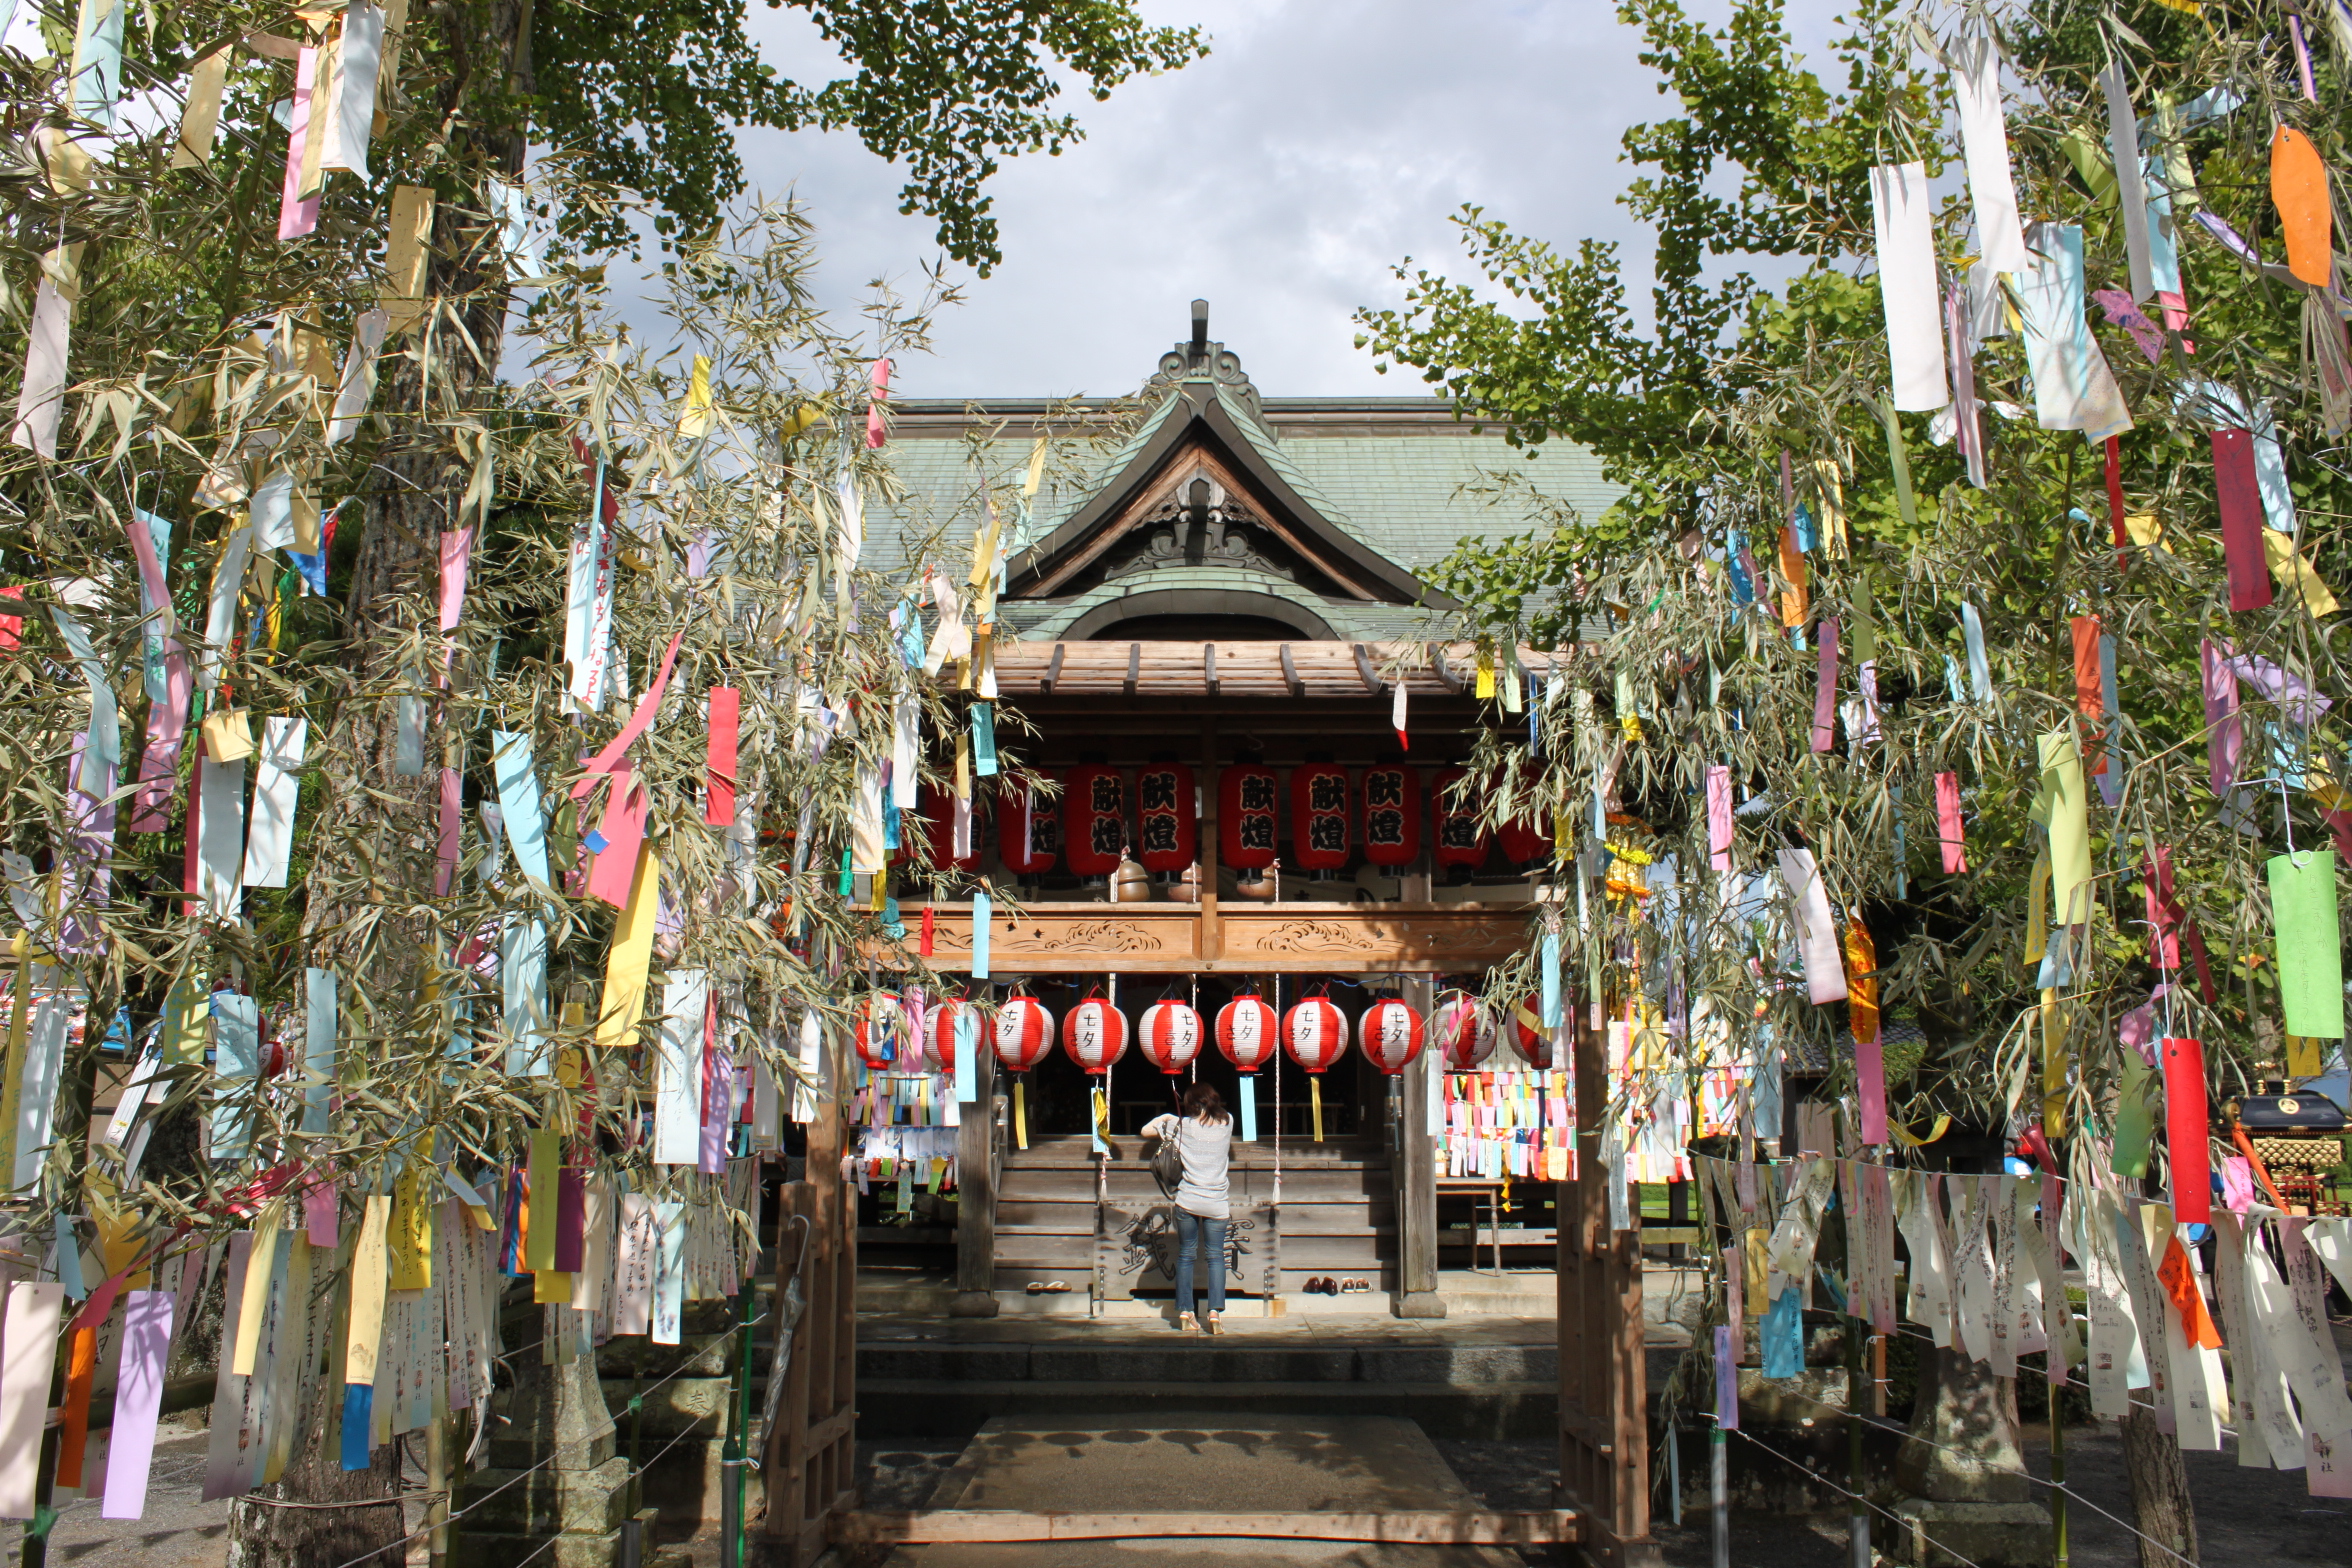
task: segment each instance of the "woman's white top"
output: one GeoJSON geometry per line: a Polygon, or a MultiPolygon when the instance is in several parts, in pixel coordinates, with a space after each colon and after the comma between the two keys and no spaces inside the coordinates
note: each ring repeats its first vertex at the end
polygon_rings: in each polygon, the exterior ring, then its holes
{"type": "Polygon", "coordinates": [[[1174,1200],[1176,1207],[1196,1216],[1221,1219],[1229,1217],[1229,1164],[1233,1127],[1231,1117],[1216,1122],[1164,1113],[1145,1126],[1144,1136],[1160,1138],[1176,1136],[1182,1157],[1182,1178],[1174,1200]]]}

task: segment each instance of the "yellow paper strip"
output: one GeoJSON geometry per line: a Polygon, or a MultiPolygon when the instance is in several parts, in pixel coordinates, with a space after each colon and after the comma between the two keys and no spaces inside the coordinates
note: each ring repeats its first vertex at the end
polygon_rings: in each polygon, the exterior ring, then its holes
{"type": "Polygon", "coordinates": [[[682,440],[699,440],[708,434],[712,405],[709,356],[697,354],[693,359],[689,386],[677,431],[682,440]]]}
{"type": "Polygon", "coordinates": [[[2337,599],[2307,560],[2296,551],[2291,536],[2266,527],[2261,532],[2267,564],[2272,575],[2296,590],[2308,614],[2317,617],[2335,613],[2340,608],[2337,599]]]}
{"type": "Polygon", "coordinates": [[[248,710],[222,709],[206,714],[201,726],[208,759],[217,763],[236,761],[253,754],[255,747],[251,732],[248,710]]]}
{"type": "Polygon", "coordinates": [[[639,1023],[643,1015],[659,898],[660,864],[650,844],[642,849],[629,900],[618,923],[610,952],[598,1018],[596,1044],[606,1049],[627,1049],[636,1045],[639,1023]]]}
{"type": "Polygon", "coordinates": [[[423,316],[430,239],[434,222],[434,192],[428,188],[400,184],[395,187],[388,228],[385,264],[386,280],[379,300],[388,317],[387,333],[396,334],[416,324],[423,316]]]}
{"type": "Polygon", "coordinates": [[[341,70],[340,53],[340,35],[320,48],[315,72],[304,145],[298,172],[297,197],[306,201],[320,193],[323,183],[322,163],[335,93],[335,81],[341,70]]]}
{"type": "Polygon", "coordinates": [[[1824,535],[1828,543],[1829,553],[1833,558],[1844,558],[1850,555],[1850,544],[1840,471],[1835,461],[1830,459],[1816,459],[1814,465],[1819,487],[1824,535]]]}
{"type": "Polygon", "coordinates": [[[2080,751],[2071,724],[2043,734],[2038,740],[2043,792],[2050,803],[2051,899],[2056,922],[2070,926],[2088,919],[2093,871],[2089,837],[2087,793],[2080,751]]]}
{"type": "Polygon", "coordinates": [[[2069,1056],[2066,1010],[2053,988],[2041,991],[2041,1022],[2043,1038],[2043,1129],[2045,1136],[2055,1139],[2065,1134],[2065,1111],[2069,1056]]]}
{"type": "Polygon", "coordinates": [[[251,1376],[254,1372],[274,1261],[274,1252],[283,1224],[282,1211],[274,1204],[257,1217],[242,1294],[231,1371],[238,1375],[251,1376]]]}
{"type": "Polygon", "coordinates": [[[533,1273],[552,1272],[555,1267],[559,1186],[562,1157],[562,1135],[559,1129],[543,1127],[532,1131],[528,1158],[529,1222],[523,1267],[533,1273]]]}
{"type": "Polygon", "coordinates": [[[568,1305],[573,1301],[575,1277],[573,1273],[544,1270],[533,1273],[534,1304],[568,1305]]]}
{"type": "Polygon", "coordinates": [[[198,60],[193,67],[178,143],[170,165],[176,168],[205,166],[215,142],[224,93],[229,50],[224,47],[198,60]]]}
{"type": "Polygon", "coordinates": [[[382,1333],[388,1273],[387,1232],[391,1200],[382,1194],[367,1196],[361,1230],[353,1255],[344,1375],[346,1386],[375,1385],[379,1344],[382,1333]]]}
{"type": "Polygon", "coordinates": [[[425,1290],[433,1284],[431,1267],[433,1199],[439,1184],[439,1169],[430,1160],[430,1139],[425,1139],[410,1157],[406,1170],[395,1182],[387,1234],[389,1288],[395,1290],[425,1290]]]}

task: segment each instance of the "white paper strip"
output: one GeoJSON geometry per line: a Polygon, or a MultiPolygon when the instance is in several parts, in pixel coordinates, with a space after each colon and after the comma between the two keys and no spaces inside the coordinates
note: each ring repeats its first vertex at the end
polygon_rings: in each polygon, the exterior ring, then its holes
{"type": "Polygon", "coordinates": [[[57,1282],[17,1282],[9,1287],[4,1326],[0,1328],[0,1518],[28,1519],[34,1516],[36,1485],[64,1300],[64,1287],[57,1282]]]}
{"type": "Polygon", "coordinates": [[[375,112],[385,24],[385,12],[367,0],[352,0],[345,10],[337,70],[326,112],[327,121],[320,163],[321,170],[347,170],[366,180],[370,178],[366,160],[375,112]]]}
{"type": "Polygon", "coordinates": [[[205,648],[199,670],[199,687],[209,697],[217,688],[222,665],[235,632],[235,615],[238,596],[251,552],[254,535],[251,527],[242,524],[232,527],[223,542],[222,551],[211,581],[205,636],[205,648]]]}
{"type": "Polygon", "coordinates": [[[1841,937],[1811,851],[1799,847],[1779,850],[1779,874],[1789,897],[1792,925],[1807,978],[1809,998],[1816,1006],[1847,998],[1841,937]]]}
{"type": "Polygon", "coordinates": [[[649,1337],[653,1344],[672,1345],[680,1343],[680,1331],[686,1279],[685,1256],[687,1233],[686,1205],[676,1201],[654,1204],[659,1237],[658,1259],[653,1280],[653,1306],[649,1337]]]}
{"type": "Polygon", "coordinates": [[[355,322],[353,345],[346,357],[325,442],[330,445],[342,443],[355,434],[372,398],[378,359],[389,322],[389,314],[379,306],[362,313],[355,322]]]}
{"type": "Polygon", "coordinates": [[[699,1160],[701,1066],[707,1003],[707,973],[700,970],[672,971],[665,983],[662,1000],[663,1016],[659,1025],[653,1158],[657,1165],[695,1165],[699,1160]]]}
{"type": "Polygon", "coordinates": [[[306,753],[307,718],[274,716],[268,717],[256,775],[251,823],[246,844],[241,880],[245,887],[286,887],[299,787],[299,771],[306,753]]]}
{"type": "Polygon", "coordinates": [[[1928,411],[1946,406],[1949,396],[1932,227],[1934,204],[1923,163],[1873,167],[1870,180],[1880,284],[1895,407],[1905,411],[1928,411]]]}
{"type": "Polygon", "coordinates": [[[15,1129],[15,1151],[11,1186],[20,1192],[36,1183],[48,1158],[55,1104],[71,1020],[81,994],[69,986],[67,972],[36,963],[31,971],[34,995],[15,1129]]]}
{"type": "Polygon", "coordinates": [[[2119,202],[2125,230],[2128,274],[2133,301],[2144,304],[2154,293],[2148,225],[2148,205],[2138,141],[2138,121],[2131,102],[2129,84],[2120,55],[2112,55],[2100,78],[2109,117],[2109,146],[2115,168],[2119,202]]]}
{"type": "MultiPolygon", "coordinates": [[[[893,710],[891,795],[893,805],[903,813],[913,810],[917,803],[920,702],[911,697],[897,703],[893,710]]],[[[910,821],[902,821],[900,832],[903,841],[918,828],[910,821]]]]}
{"type": "Polygon", "coordinates": [[[11,442],[53,460],[68,371],[71,307],[52,279],[44,275],[39,285],[28,331],[25,364],[11,442]]]}
{"type": "Polygon", "coordinates": [[[862,495],[855,473],[842,474],[836,485],[836,501],[839,518],[838,548],[842,572],[856,567],[860,557],[863,542],[862,495]]]}
{"type": "Polygon", "coordinates": [[[251,496],[250,509],[254,547],[264,551],[291,548],[295,541],[293,510],[294,475],[286,470],[271,475],[251,496]]]}
{"type": "Polygon", "coordinates": [[[2079,226],[2037,222],[2029,237],[2033,262],[2016,280],[2038,424],[2045,429],[2080,431],[2095,444],[2133,428],[2133,422],[2101,349],[2091,335],[2085,315],[2083,232],[2079,226]]]}
{"type": "Polygon", "coordinates": [[[198,761],[200,825],[198,889],[207,918],[232,923],[239,918],[245,827],[244,795],[246,764],[244,760],[216,764],[207,758],[198,761]]]}
{"type": "Polygon", "coordinates": [[[1978,243],[1984,264],[1992,272],[2022,273],[2028,265],[2005,129],[1999,80],[2000,58],[1991,38],[1982,36],[1962,40],[1954,50],[1954,84],[1978,243]]]}

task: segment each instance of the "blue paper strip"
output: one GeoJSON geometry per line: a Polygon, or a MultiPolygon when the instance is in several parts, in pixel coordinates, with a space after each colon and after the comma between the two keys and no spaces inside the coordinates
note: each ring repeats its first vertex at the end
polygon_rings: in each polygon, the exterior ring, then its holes
{"type": "Polygon", "coordinates": [[[1256,1075],[1243,1073],[1238,1080],[1241,1128],[1240,1136],[1244,1142],[1254,1142],[1258,1140],[1257,1117],[1256,1075]]]}
{"type": "Polygon", "coordinates": [[[990,974],[990,947],[992,916],[992,903],[987,893],[975,891],[972,902],[972,957],[969,973],[973,979],[987,979],[990,974]]]}
{"type": "Polygon", "coordinates": [[[346,1384],[342,1420],[341,1465],[345,1471],[366,1470],[370,1465],[369,1431],[372,1418],[372,1385],[346,1384]]]}
{"type": "Polygon", "coordinates": [[[329,1114],[337,1067],[338,1017],[338,994],[335,974],[329,970],[313,967],[305,969],[306,995],[306,1034],[305,1073],[315,1081],[306,1086],[302,1132],[321,1136],[330,1131],[329,1114]]]}
{"type": "Polygon", "coordinates": [[[955,1062],[954,1073],[955,1095],[958,1104],[968,1104],[977,1100],[977,1083],[976,1060],[979,1047],[978,1012],[970,1004],[957,1007],[953,1027],[955,1062]]]}
{"type": "Polygon", "coordinates": [[[77,1301],[85,1299],[88,1294],[84,1278],[80,1245],[72,1220],[61,1210],[54,1215],[54,1234],[56,1275],[68,1298],[77,1301]]]}
{"type": "Polygon", "coordinates": [[[1729,1324],[1719,1324],[1714,1326],[1717,1420],[1720,1428],[1727,1431],[1738,1430],[1737,1368],[1729,1324]]]}
{"type": "Polygon", "coordinates": [[[1541,1015],[1543,1026],[1548,1030],[1558,1030],[1562,1021],[1561,973],[1561,940],[1558,931],[1546,931],[1543,937],[1541,966],[1541,1015]]]}
{"type": "Polygon", "coordinates": [[[999,773],[999,765],[994,731],[992,704],[976,701],[971,707],[971,725],[975,774],[980,777],[992,777],[999,773]]]}
{"type": "Polygon", "coordinates": [[[544,1046],[550,1011],[547,986],[548,942],[546,926],[538,920],[509,916],[502,927],[499,946],[503,1030],[508,1040],[506,1070],[510,1075],[546,1076],[553,1068],[544,1046]]]}
{"type": "Polygon", "coordinates": [[[1974,604],[1963,603],[1961,610],[1962,622],[1971,682],[1975,701],[1989,703],[1994,695],[1981,618],[1974,604]]]}
{"type": "Polygon", "coordinates": [[[1794,1379],[1803,1373],[1803,1339],[1801,1310],[1802,1290],[1792,1283],[1772,1300],[1761,1325],[1762,1376],[1774,1379],[1794,1379]]]}
{"type": "Polygon", "coordinates": [[[221,990],[212,994],[211,1009],[215,1027],[215,1072],[214,1105],[208,1153],[215,1160],[243,1159],[249,1152],[248,1113],[243,1103],[259,1070],[258,1006],[253,998],[221,990]]]}

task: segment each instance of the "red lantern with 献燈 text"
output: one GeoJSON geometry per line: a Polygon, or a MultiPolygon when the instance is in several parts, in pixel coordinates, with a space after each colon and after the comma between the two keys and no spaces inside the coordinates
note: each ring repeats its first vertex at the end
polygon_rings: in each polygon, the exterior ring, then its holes
{"type": "Polygon", "coordinates": [[[1325,997],[1309,997],[1294,1005],[1285,1016],[1282,1030],[1284,1050],[1296,1064],[1311,1074],[1322,1074],[1344,1054],[1348,1043],[1348,1023],[1335,1004],[1325,997]]]}
{"type": "Polygon", "coordinates": [[[958,802],[952,794],[926,782],[920,789],[921,812],[928,839],[933,871],[940,875],[950,870],[967,873],[979,870],[980,858],[975,844],[970,853],[960,856],[955,854],[955,826],[958,802]]]}
{"type": "Polygon", "coordinates": [[[1177,1075],[1194,1060],[1200,1049],[1203,1032],[1201,1018],[1194,1008],[1181,1000],[1165,999],[1151,1005],[1142,1016],[1138,1029],[1140,1047],[1147,1058],[1165,1074],[1177,1075]]]}
{"type": "Polygon", "coordinates": [[[1216,1039],[1220,1051],[1243,1075],[1254,1074],[1271,1058],[1279,1047],[1278,1021],[1273,1009],[1256,993],[1243,993],[1236,996],[1219,1011],[1216,1021],[1216,1039]]]}
{"type": "Polygon", "coordinates": [[[1219,788],[1220,859],[1224,866],[1238,870],[1260,870],[1272,865],[1277,855],[1278,826],[1277,821],[1278,783],[1275,772],[1253,762],[1238,762],[1223,772],[1219,788]]]}
{"type": "Polygon", "coordinates": [[[1310,762],[1293,769],[1291,778],[1293,855],[1299,866],[1312,872],[1342,868],[1348,859],[1350,806],[1347,769],[1331,762],[1310,762]]]}
{"type": "Polygon", "coordinates": [[[1373,865],[1391,867],[1411,865],[1419,855],[1422,829],[1417,772],[1401,763],[1384,763],[1365,770],[1362,782],[1362,831],[1365,859],[1373,865]]]}
{"type": "Polygon", "coordinates": [[[907,1053],[908,1035],[901,998],[895,993],[878,991],[869,994],[857,1017],[853,1032],[854,1049],[861,1062],[871,1071],[903,1070],[902,1059],[907,1053]]]}
{"type": "Polygon", "coordinates": [[[1156,761],[1139,770],[1137,778],[1138,861],[1149,872],[1176,872],[1193,864],[1197,857],[1197,812],[1192,770],[1174,762],[1156,761]]]}
{"type": "Polygon", "coordinates": [[[1052,871],[1057,861],[1060,841],[1059,818],[1051,803],[1040,798],[1037,790],[1007,781],[1002,785],[998,799],[997,820],[1000,855],[1006,867],[1018,876],[1037,876],[1052,871]]]}
{"type": "Polygon", "coordinates": [[[1400,999],[1388,998],[1377,1002],[1360,1017],[1358,1025],[1358,1043],[1366,1058],[1384,1073],[1395,1076],[1417,1058],[1424,1046],[1424,1023],[1419,1014],[1400,999]]]}
{"type": "Polygon", "coordinates": [[[1037,1064],[1054,1044],[1054,1021],[1050,1012],[1034,999],[1026,996],[1014,996],[1006,1001],[998,1013],[994,1035],[994,1046],[999,1062],[1013,1072],[1026,1072],[1037,1064]]]}
{"type": "Polygon", "coordinates": [[[1063,1020],[1062,1037],[1065,1052],[1088,1075],[1103,1075],[1124,1053],[1128,1043],[1128,1025],[1123,1015],[1103,998],[1087,998],[1071,1009],[1063,1020]]]}
{"type": "Polygon", "coordinates": [[[1125,780],[1119,769],[1091,762],[1069,770],[1064,780],[1063,819],[1068,869],[1081,876],[1106,876],[1119,865],[1127,840],[1125,813],[1125,780]]]}
{"type": "Polygon", "coordinates": [[[1494,1031],[1487,1027],[1478,1002],[1468,994],[1457,991],[1446,997],[1437,1007],[1430,1029],[1447,1068],[1456,1071],[1475,1071],[1492,1053],[1495,1043],[1494,1031]]]}
{"type": "Polygon", "coordinates": [[[1490,836],[1480,823],[1477,796],[1473,790],[1456,799],[1456,783],[1468,776],[1463,768],[1442,769],[1431,782],[1430,802],[1435,860],[1440,867],[1467,867],[1473,870],[1483,865],[1489,855],[1490,836]]]}
{"type": "Polygon", "coordinates": [[[1553,1033],[1542,1024],[1540,997],[1530,995],[1523,999],[1516,1009],[1512,1024],[1512,1034],[1517,1051],[1530,1068],[1548,1071],[1554,1064],[1553,1033]]]}

